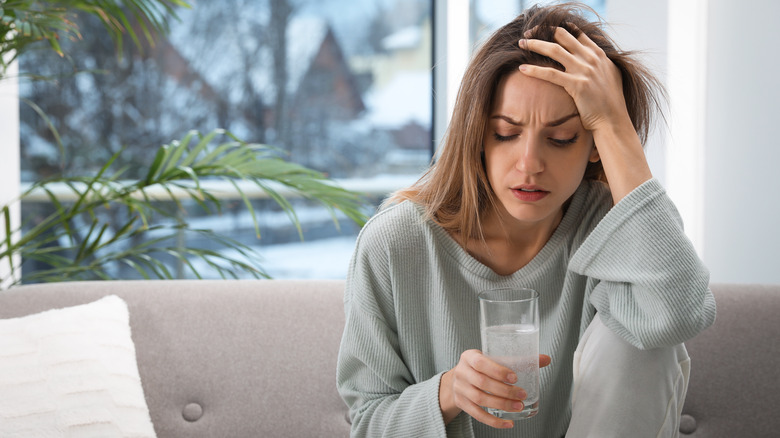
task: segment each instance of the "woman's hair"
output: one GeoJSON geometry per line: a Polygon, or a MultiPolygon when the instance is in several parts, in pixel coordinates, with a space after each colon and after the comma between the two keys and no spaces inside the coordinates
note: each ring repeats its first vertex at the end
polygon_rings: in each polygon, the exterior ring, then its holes
{"type": "MultiPolygon", "coordinates": [[[[531,31],[529,38],[552,41],[556,27],[562,27],[577,37],[583,32],[598,45],[621,71],[623,90],[629,115],[642,143],[646,140],[654,113],[660,109],[659,94],[663,96],[663,88],[658,80],[628,52],[620,51],[603,30],[601,22],[591,22],[583,16],[584,11],[594,12],[586,6],[572,3],[540,7],[535,5],[492,34],[474,54],[464,74],[456,100],[451,120],[441,144],[441,155],[415,184],[394,194],[388,202],[410,200],[425,207],[427,215],[451,234],[458,236],[463,246],[469,238],[482,238],[480,222],[483,213],[498,203],[489,184],[482,158],[482,144],[498,83],[504,76],[516,71],[521,64],[528,64],[552,67],[563,70],[562,66],[551,58],[520,48],[518,43],[526,31],[531,31]]],[[[583,178],[606,181],[601,161],[588,164],[583,178]]]]}

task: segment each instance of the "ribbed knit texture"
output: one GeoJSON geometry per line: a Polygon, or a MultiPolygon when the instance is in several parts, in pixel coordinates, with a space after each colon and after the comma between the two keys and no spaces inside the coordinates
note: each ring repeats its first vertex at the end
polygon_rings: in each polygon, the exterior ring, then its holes
{"type": "Polygon", "coordinates": [[[649,180],[612,208],[611,194],[602,183],[584,182],[575,194],[559,226],[539,254],[523,268],[511,275],[501,276],[469,255],[440,227],[424,218],[420,207],[407,201],[378,212],[361,231],[350,267],[345,296],[346,325],[339,354],[338,389],[350,409],[354,436],[385,437],[563,437],[571,415],[572,357],[580,337],[598,310],[606,326],[639,348],[671,346],[691,338],[715,321],[715,302],[708,288],[709,275],[685,235],[676,209],[656,180],[649,180]],[[463,412],[445,428],[437,398],[441,374],[456,365],[463,350],[480,349],[477,291],[500,286],[527,286],[540,292],[540,352],[552,356],[552,364],[541,370],[542,390],[539,415],[516,423],[512,430],[496,430],[478,422],[463,412]]]}

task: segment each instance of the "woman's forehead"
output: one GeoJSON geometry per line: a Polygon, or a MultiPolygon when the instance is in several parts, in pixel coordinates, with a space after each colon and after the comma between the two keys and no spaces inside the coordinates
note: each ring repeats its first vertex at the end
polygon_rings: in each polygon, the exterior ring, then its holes
{"type": "Polygon", "coordinates": [[[551,124],[578,112],[576,106],[570,95],[561,87],[546,81],[526,76],[518,71],[504,76],[500,81],[496,89],[492,108],[489,117],[501,116],[505,119],[521,123],[527,123],[529,118],[537,119],[546,124],[551,124]]]}

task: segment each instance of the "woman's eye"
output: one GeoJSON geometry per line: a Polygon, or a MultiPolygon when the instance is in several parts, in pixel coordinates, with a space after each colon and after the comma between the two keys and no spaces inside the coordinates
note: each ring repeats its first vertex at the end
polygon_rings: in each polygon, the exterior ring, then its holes
{"type": "Polygon", "coordinates": [[[571,138],[567,139],[560,139],[550,138],[550,141],[554,144],[560,146],[564,146],[576,143],[579,137],[579,134],[577,134],[571,138]]]}
{"type": "Polygon", "coordinates": [[[506,136],[501,135],[496,132],[494,132],[494,137],[496,141],[503,142],[511,141],[517,137],[517,134],[506,136]]]}

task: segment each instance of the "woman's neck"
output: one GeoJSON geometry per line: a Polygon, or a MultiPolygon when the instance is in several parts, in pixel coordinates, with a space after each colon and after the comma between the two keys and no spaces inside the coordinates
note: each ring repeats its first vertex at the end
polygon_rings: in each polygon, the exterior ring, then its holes
{"type": "Polygon", "coordinates": [[[484,240],[478,237],[470,238],[465,247],[468,253],[483,264],[489,267],[499,275],[510,275],[527,265],[544,247],[560,223],[564,213],[563,209],[550,220],[537,223],[525,223],[518,221],[507,214],[501,215],[496,212],[486,214],[482,221],[482,227],[484,240]]]}

